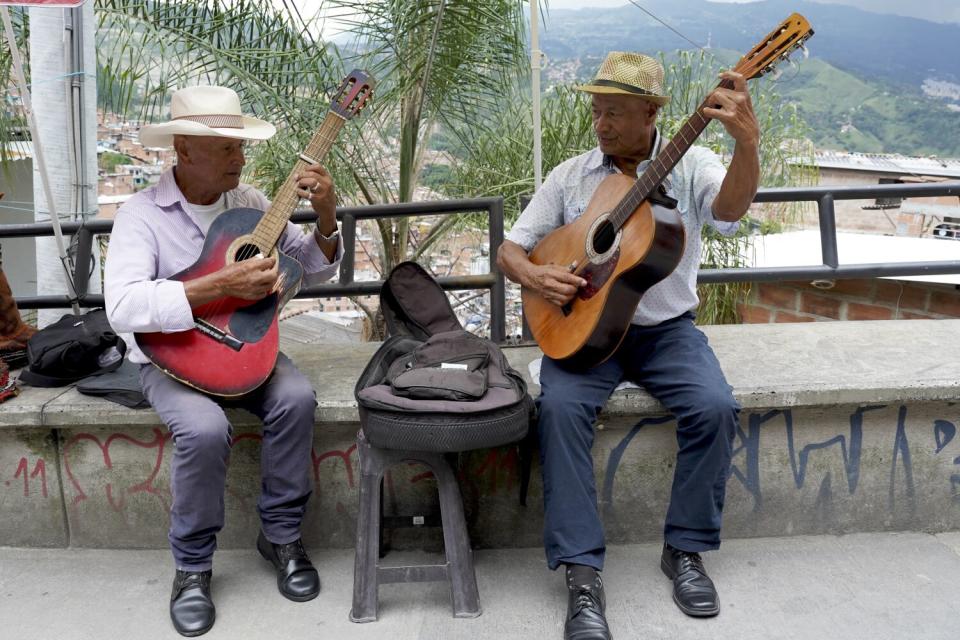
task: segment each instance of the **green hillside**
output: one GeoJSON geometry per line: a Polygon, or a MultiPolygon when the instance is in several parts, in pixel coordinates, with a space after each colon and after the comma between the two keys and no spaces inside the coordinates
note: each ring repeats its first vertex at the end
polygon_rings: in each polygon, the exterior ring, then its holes
{"type": "MultiPolygon", "coordinates": [[[[796,104],[799,112],[810,129],[809,134],[819,148],[875,153],[897,153],[916,156],[960,157],[960,112],[950,110],[945,101],[924,96],[913,86],[894,86],[882,80],[858,77],[817,58],[806,60],[800,58],[795,65],[783,65],[780,78],[771,84],[765,79],[762,86],[769,87],[780,96],[780,100],[796,104]]],[[[710,51],[716,69],[734,66],[741,54],[730,50],[714,49],[710,51]]],[[[599,60],[580,58],[577,81],[587,80],[599,65],[599,60]]],[[[562,66],[570,60],[552,60],[554,66],[562,66]]],[[[675,52],[666,55],[668,63],[676,59],[675,52]]],[[[756,92],[758,80],[752,84],[756,92]]]]}
{"type": "Polygon", "coordinates": [[[925,97],[910,88],[897,88],[879,81],[860,79],[816,58],[800,63],[796,76],[788,79],[788,71],[777,87],[783,97],[796,103],[800,113],[809,126],[814,140],[819,147],[866,152],[884,152],[923,156],[960,157],[960,113],[950,110],[943,101],[925,97]]]}

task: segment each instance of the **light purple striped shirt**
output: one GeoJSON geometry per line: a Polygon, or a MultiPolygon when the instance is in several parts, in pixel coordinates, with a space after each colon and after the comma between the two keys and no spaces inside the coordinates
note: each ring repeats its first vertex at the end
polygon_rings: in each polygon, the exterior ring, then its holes
{"type": "MultiPolygon", "coordinates": [[[[134,195],[118,210],[111,235],[105,270],[104,290],[106,311],[111,325],[127,343],[130,362],[145,363],[149,361],[136,345],[133,332],[176,332],[193,328],[194,318],[182,282],[166,279],[194,264],[202,251],[205,234],[176,183],[172,168],[162,174],[158,183],[134,195]]],[[[332,264],[326,257],[311,234],[304,233],[298,225],[289,222],[278,244],[279,250],[302,263],[306,275],[305,285],[325,281],[336,274],[343,254],[342,239],[332,264]]],[[[227,209],[247,207],[266,211],[270,203],[262,192],[249,185],[242,184],[225,194],[227,209]]]]}

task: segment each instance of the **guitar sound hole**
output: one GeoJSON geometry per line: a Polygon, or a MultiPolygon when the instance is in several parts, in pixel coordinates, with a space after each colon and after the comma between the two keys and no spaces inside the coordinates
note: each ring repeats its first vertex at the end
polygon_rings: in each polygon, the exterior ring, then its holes
{"type": "Polygon", "coordinates": [[[616,232],[612,224],[608,221],[604,221],[597,228],[592,240],[592,244],[594,251],[598,254],[605,254],[612,246],[616,236],[616,232]]]}
{"type": "Polygon", "coordinates": [[[235,261],[237,262],[253,258],[262,253],[261,249],[256,245],[248,243],[243,245],[238,248],[234,256],[235,261]]]}

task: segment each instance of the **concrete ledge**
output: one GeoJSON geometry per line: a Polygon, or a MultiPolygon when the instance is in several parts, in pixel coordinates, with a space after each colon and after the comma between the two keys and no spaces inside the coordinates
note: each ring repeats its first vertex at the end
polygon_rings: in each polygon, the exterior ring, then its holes
{"type": "MultiPolygon", "coordinates": [[[[736,537],[907,529],[937,531],[960,528],[960,344],[960,320],[906,321],[720,326],[704,327],[743,408],[727,500],[724,531],[736,537]]],[[[68,389],[25,388],[21,396],[0,406],[0,506],[7,517],[0,525],[0,545],[124,547],[165,547],[169,499],[170,438],[153,410],[136,411],[68,389]]],[[[594,455],[601,509],[610,542],[642,542],[659,538],[676,448],[673,422],[660,405],[641,389],[615,392],[599,422],[594,455]]],[[[318,399],[313,475],[316,488],[304,536],[319,546],[351,547],[357,504],[354,436],[359,425],[352,387],[377,344],[327,345],[310,345],[288,355],[313,379],[318,399]]],[[[510,447],[461,455],[460,479],[474,543],[478,546],[537,546],[542,524],[541,489],[535,468],[528,509],[517,507],[519,468],[516,450],[510,447]]],[[[252,415],[234,411],[235,441],[227,487],[227,525],[219,539],[222,547],[247,546],[255,536],[260,431],[252,415]]],[[[387,478],[386,512],[396,514],[428,514],[436,509],[433,478],[416,464],[394,468],[387,478]]],[[[421,529],[394,532],[396,546],[419,546],[440,537],[421,529]]],[[[541,355],[535,347],[506,348],[513,365],[526,375],[528,363],[541,355]]]]}

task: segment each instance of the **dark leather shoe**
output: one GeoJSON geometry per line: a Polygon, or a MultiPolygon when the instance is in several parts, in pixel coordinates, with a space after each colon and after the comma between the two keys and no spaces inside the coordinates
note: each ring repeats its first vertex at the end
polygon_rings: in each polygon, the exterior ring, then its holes
{"type": "Polygon", "coordinates": [[[665,543],[661,559],[661,568],[664,574],[674,582],[673,600],[685,614],[695,617],[707,617],[716,616],[720,610],[719,598],[713,582],[707,575],[699,554],[676,549],[665,543]]]}
{"type": "Polygon", "coordinates": [[[568,608],[564,632],[564,640],[612,640],[605,616],[605,596],[601,577],[595,569],[581,565],[567,565],[566,570],[566,581],[568,592],[568,608]]]}
{"type": "Polygon", "coordinates": [[[170,608],[170,615],[174,628],[179,634],[189,637],[202,635],[211,629],[215,620],[215,607],[210,594],[210,583],[213,571],[194,572],[177,570],[172,589],[170,608]]]}
{"type": "Polygon", "coordinates": [[[320,580],[317,572],[308,557],[303,547],[300,539],[288,544],[274,544],[267,540],[261,530],[257,542],[258,551],[267,560],[271,562],[277,571],[277,582],[280,593],[288,599],[299,602],[307,601],[316,597],[320,590],[320,580]]]}

